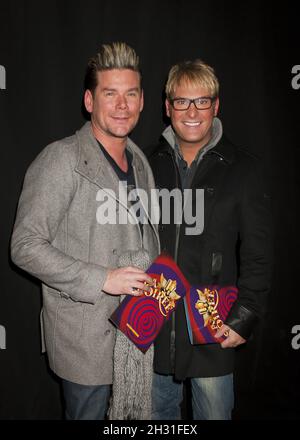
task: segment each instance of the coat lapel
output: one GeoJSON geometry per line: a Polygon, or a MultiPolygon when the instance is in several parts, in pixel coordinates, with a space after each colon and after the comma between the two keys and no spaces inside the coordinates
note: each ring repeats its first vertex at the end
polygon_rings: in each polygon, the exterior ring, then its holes
{"type": "MultiPolygon", "coordinates": [[[[76,134],[78,140],[79,158],[75,170],[84,177],[98,186],[110,196],[114,198],[119,203],[128,210],[126,189],[119,185],[120,181],[111,166],[107,166],[107,161],[96,140],[93,135],[90,122],[87,122],[76,134]]],[[[128,145],[129,149],[133,155],[132,167],[133,167],[137,190],[141,189],[145,191],[150,199],[149,189],[147,187],[147,183],[145,179],[145,174],[144,165],[142,161],[136,153],[137,146],[128,138],[128,145]]],[[[141,194],[140,200],[149,221],[151,223],[149,212],[149,208],[141,194]]],[[[136,222],[138,223],[137,217],[135,217],[136,222]]]]}
{"type": "Polygon", "coordinates": [[[75,171],[94,183],[102,189],[108,188],[118,195],[119,187],[119,182],[118,178],[111,167],[107,165],[107,161],[105,157],[92,133],[91,125],[88,121],[76,134],[78,140],[79,156],[78,162],[76,166],[75,171]]]}

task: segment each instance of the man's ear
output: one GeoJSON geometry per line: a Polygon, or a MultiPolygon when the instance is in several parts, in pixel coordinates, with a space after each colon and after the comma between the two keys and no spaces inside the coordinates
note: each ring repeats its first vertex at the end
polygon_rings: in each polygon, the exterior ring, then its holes
{"type": "Polygon", "coordinates": [[[84,101],[85,107],[87,111],[87,112],[92,113],[93,109],[93,96],[90,90],[88,88],[85,92],[84,97],[84,101]]]}
{"type": "Polygon", "coordinates": [[[140,112],[143,110],[144,106],[144,93],[142,88],[141,93],[140,108],[140,112]]]}
{"type": "Polygon", "coordinates": [[[170,116],[170,107],[171,105],[168,99],[166,97],[165,103],[166,113],[169,118],[170,116]]]}
{"type": "Polygon", "coordinates": [[[217,116],[219,110],[219,106],[220,102],[219,103],[219,98],[216,98],[215,102],[214,103],[214,116],[217,116]]]}

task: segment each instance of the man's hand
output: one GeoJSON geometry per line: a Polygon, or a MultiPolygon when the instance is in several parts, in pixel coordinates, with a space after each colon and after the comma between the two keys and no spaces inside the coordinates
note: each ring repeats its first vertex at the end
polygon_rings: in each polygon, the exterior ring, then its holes
{"type": "Polygon", "coordinates": [[[225,332],[229,333],[226,339],[221,343],[221,347],[224,348],[233,348],[238,346],[246,342],[246,340],[233,330],[229,327],[227,325],[223,325],[217,332],[214,337],[220,338],[225,332]]]}
{"type": "Polygon", "coordinates": [[[129,266],[111,270],[108,273],[107,278],[103,286],[103,290],[107,293],[114,295],[119,295],[126,294],[134,296],[141,296],[143,293],[143,291],[150,291],[150,286],[145,285],[144,282],[152,284],[152,279],[142,270],[136,267],[129,266]]]}

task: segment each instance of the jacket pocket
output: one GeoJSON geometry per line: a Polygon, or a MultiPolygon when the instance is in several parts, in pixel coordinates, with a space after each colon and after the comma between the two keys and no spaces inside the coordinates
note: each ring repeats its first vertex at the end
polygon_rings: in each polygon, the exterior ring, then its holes
{"type": "Polygon", "coordinates": [[[84,319],[84,304],[81,302],[76,302],[70,299],[66,299],[61,297],[59,301],[59,305],[57,313],[57,319],[55,332],[55,336],[56,342],[60,341],[64,345],[68,346],[68,344],[76,344],[76,342],[81,336],[83,331],[84,319]]]}

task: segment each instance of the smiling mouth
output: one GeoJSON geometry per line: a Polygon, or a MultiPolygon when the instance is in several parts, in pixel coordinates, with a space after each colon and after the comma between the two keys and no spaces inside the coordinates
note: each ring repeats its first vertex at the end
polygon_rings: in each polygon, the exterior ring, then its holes
{"type": "Polygon", "coordinates": [[[113,120],[115,124],[120,125],[120,126],[127,125],[129,121],[129,118],[127,117],[113,117],[112,120],[113,120]]]}
{"type": "Polygon", "coordinates": [[[196,127],[200,126],[201,122],[189,122],[185,121],[187,122],[183,122],[183,124],[189,127],[196,127]]]}

